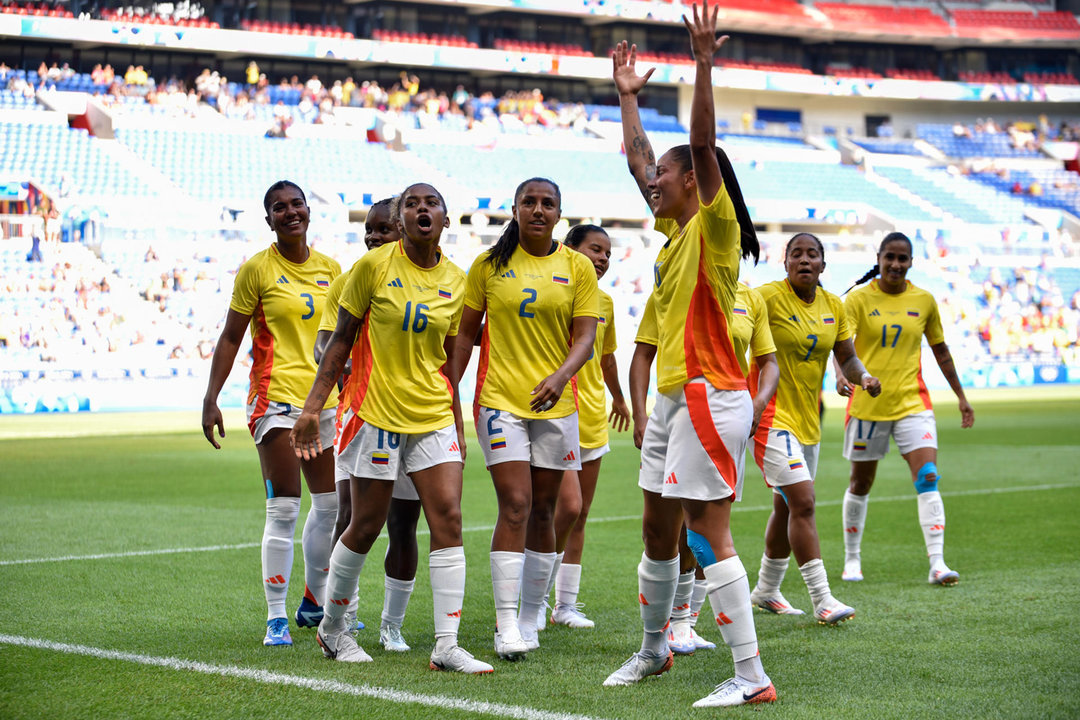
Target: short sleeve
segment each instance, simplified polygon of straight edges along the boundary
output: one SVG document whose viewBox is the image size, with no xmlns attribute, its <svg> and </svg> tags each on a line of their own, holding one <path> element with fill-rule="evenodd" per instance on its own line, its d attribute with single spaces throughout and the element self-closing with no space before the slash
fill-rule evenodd
<svg viewBox="0 0 1080 720">
<path fill-rule="evenodd" d="M 331 283 L 328 289 L 318 331 L 334 331 L 337 325 L 338 313 L 341 294 L 349 276 L 349 272 L 344 274 L 339 274 Z"/>
<path fill-rule="evenodd" d="M 939 344 L 945 341 L 939 310 L 938 306 L 934 298 L 928 296 L 929 308 L 924 334 L 928 342 L 931 346 Z"/>
<path fill-rule="evenodd" d="M 253 315 L 261 300 L 261 291 L 259 279 L 261 264 L 257 262 L 255 257 L 243 264 L 239 269 L 235 278 L 230 308 L 239 313 L 249 316 Z"/>
<path fill-rule="evenodd" d="M 747 295 L 753 316 L 753 325 L 750 346 L 751 356 L 756 358 L 765 355 L 777 352 L 769 324 L 768 315 L 764 302 L 756 291 L 751 289 Z"/>
<path fill-rule="evenodd" d="M 487 261 L 491 251 L 485 251 L 476 257 L 471 266 L 466 277 L 466 287 L 464 305 L 479 312 L 485 312 L 487 305 L 486 297 L 487 289 L 487 283 L 489 278 L 491 265 Z"/>
<path fill-rule="evenodd" d="M 368 254 L 361 257 L 350 272 L 342 290 L 340 300 L 340 305 L 356 318 L 363 318 L 369 309 L 375 284 L 379 274 L 378 267 L 374 261 L 366 261 L 372 255 Z"/>
<path fill-rule="evenodd" d="M 658 328 L 654 304 L 651 294 L 646 303 L 639 326 L 635 341 L 637 343 L 647 344 L 655 346 L 659 344 L 658 332 Z"/>
<path fill-rule="evenodd" d="M 709 203 L 700 200 L 698 215 L 704 239 L 719 252 L 725 253 L 737 248 L 740 241 L 740 232 L 733 204 L 729 195 L 726 184 L 723 184 Z"/>
<path fill-rule="evenodd" d="M 606 329 L 603 341 L 602 354 L 606 355 L 614 353 L 617 348 L 616 333 L 616 325 L 614 315 L 613 303 L 609 297 L 606 300 Z"/>
<path fill-rule="evenodd" d="M 837 320 L 838 325 L 836 342 L 841 342 L 852 338 L 853 334 L 852 330 L 853 324 L 848 318 L 843 304 L 839 297 L 829 293 L 828 298 L 832 311 Z"/>
<path fill-rule="evenodd" d="M 858 308 L 860 293 L 850 294 L 843 302 L 844 317 L 847 322 L 849 327 L 853 329 L 857 329 L 857 325 L 859 314 L 859 306 Z"/>
<path fill-rule="evenodd" d="M 576 252 L 572 252 L 574 279 L 574 299 L 572 317 L 599 317 L 599 292 L 595 269 L 585 256 Z"/>
</svg>

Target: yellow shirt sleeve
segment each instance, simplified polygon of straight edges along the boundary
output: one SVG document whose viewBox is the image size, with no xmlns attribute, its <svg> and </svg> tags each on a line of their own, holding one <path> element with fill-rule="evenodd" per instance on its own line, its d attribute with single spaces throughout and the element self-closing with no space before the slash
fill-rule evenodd
<svg viewBox="0 0 1080 720">
<path fill-rule="evenodd" d="M 351 273 L 341 273 L 331 283 L 328 290 L 318 330 L 333 332 L 337 326 L 338 313 L 340 305 L 340 297 L 350 274 Z"/>
<path fill-rule="evenodd" d="M 768 313 L 763 300 L 758 292 L 752 289 L 748 294 L 749 301 L 753 315 L 753 328 L 750 345 L 750 352 L 752 357 L 758 357 L 777 352 L 768 320 Z"/>
<path fill-rule="evenodd" d="M 241 314 L 251 316 L 260 302 L 260 291 L 261 283 L 259 277 L 262 263 L 258 262 L 261 253 L 242 264 L 238 271 L 234 282 L 232 298 L 230 304 L 231 309 Z"/>
<path fill-rule="evenodd" d="M 595 269 L 586 257 L 582 253 L 572 252 L 573 262 L 572 266 L 575 278 L 575 291 L 572 317 L 599 317 L 599 292 Z"/>
<path fill-rule="evenodd" d="M 637 343 L 647 344 L 655 346 L 658 344 L 658 328 L 654 303 L 651 294 L 646 303 L 639 326 L 635 341 Z"/>
<path fill-rule="evenodd" d="M 939 309 L 935 299 L 930 295 L 928 305 L 928 315 L 924 334 L 928 342 L 931 346 L 939 344 L 945 341 Z"/>
<path fill-rule="evenodd" d="M 831 293 L 827 293 L 829 304 L 838 323 L 838 328 L 835 342 L 840 342 L 852 338 L 854 334 L 854 324 L 850 322 L 848 318 L 842 302 L 839 297 Z"/>
<path fill-rule="evenodd" d="M 614 353 L 617 348 L 616 335 L 616 325 L 614 315 L 613 299 L 604 292 L 602 299 L 602 315 L 605 319 L 605 327 L 602 348 L 602 355 L 606 355 Z"/>
<path fill-rule="evenodd" d="M 486 312 L 486 305 L 487 283 L 491 272 L 491 264 L 486 261 L 490 255 L 490 251 L 486 251 L 479 254 L 472 263 L 466 277 L 466 291 L 464 305 L 479 312 Z"/>
<path fill-rule="evenodd" d="M 340 298 L 340 305 L 357 318 L 362 319 L 369 309 L 376 282 L 380 281 L 382 277 L 382 266 L 389 254 L 381 249 L 388 247 L 397 249 L 394 243 L 382 247 L 373 252 L 367 253 L 358 260 L 353 269 L 349 274 Z"/>
</svg>

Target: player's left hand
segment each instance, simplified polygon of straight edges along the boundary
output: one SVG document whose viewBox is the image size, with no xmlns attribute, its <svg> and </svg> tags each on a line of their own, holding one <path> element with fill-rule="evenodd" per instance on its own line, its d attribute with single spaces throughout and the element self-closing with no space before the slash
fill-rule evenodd
<svg viewBox="0 0 1080 720">
<path fill-rule="evenodd" d="M 558 373 L 553 373 L 540 382 L 531 392 L 532 398 L 530 402 L 530 409 L 534 412 L 541 413 L 552 409 L 558 402 L 565 386 L 566 381 L 561 379 Z"/>
<path fill-rule="evenodd" d="M 870 375 L 868 373 L 863 376 L 861 384 L 862 389 L 868 392 L 873 397 L 877 397 L 881 392 L 881 384 L 879 379 Z"/>
<path fill-rule="evenodd" d="M 837 372 L 836 389 L 838 394 L 843 397 L 851 397 L 853 393 L 854 385 L 847 380 L 842 373 Z"/>
<path fill-rule="evenodd" d="M 700 15 L 697 5 L 693 5 L 692 19 L 684 15 L 683 20 L 690 35 L 692 52 L 695 59 L 704 58 L 711 59 L 729 38 L 728 34 L 716 38 L 716 29 L 719 10 L 719 4 L 715 5 L 711 13 L 708 4 L 708 0 L 704 1 Z"/>
<path fill-rule="evenodd" d="M 609 418 L 613 428 L 618 432 L 623 432 L 629 428 L 631 424 L 631 414 L 624 399 L 613 400 L 612 409 Z"/>
<path fill-rule="evenodd" d="M 749 437 L 752 438 L 756 435 L 762 416 L 766 406 L 764 403 L 760 404 L 755 397 L 753 404 L 753 417 L 751 429 Z"/>
<path fill-rule="evenodd" d="M 296 421 L 290 433 L 290 443 L 297 457 L 306 460 L 314 460 L 323 450 L 319 430 L 319 415 L 315 413 L 302 412 Z"/>
<path fill-rule="evenodd" d="M 466 445 L 464 429 L 463 425 L 459 424 L 456 427 L 459 448 L 460 452 L 463 465 L 466 458 Z"/>
<path fill-rule="evenodd" d="M 961 428 L 966 429 L 972 427 L 974 423 L 974 412 L 972 407 L 965 398 L 959 401 L 959 407 L 962 419 L 961 424 Z"/>
</svg>

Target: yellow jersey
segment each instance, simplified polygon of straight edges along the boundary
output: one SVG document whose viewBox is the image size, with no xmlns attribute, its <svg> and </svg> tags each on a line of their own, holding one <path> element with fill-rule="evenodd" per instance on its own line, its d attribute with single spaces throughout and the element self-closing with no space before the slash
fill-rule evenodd
<svg viewBox="0 0 1080 720">
<path fill-rule="evenodd" d="M 341 295 L 351 270 L 350 271 L 342 273 L 331 282 L 326 294 L 318 331 L 328 331 L 332 332 L 336 329 Z"/>
<path fill-rule="evenodd" d="M 844 303 L 845 314 L 855 336 L 854 342 L 857 353 L 869 372 L 881 381 L 882 393 L 875 399 L 857 386 L 848 403 L 848 415 L 871 421 L 891 421 L 932 408 L 932 403 L 921 373 L 921 342 L 924 335 L 931 346 L 944 342 L 944 334 L 936 301 L 930 293 L 908 282 L 905 290 L 897 295 L 882 292 L 876 279 L 849 293 Z"/>
<path fill-rule="evenodd" d="M 737 359 L 744 374 L 749 376 L 748 350 L 750 359 L 776 352 L 767 312 L 761 295 L 754 289 L 740 283 L 737 288 L 735 303 L 732 310 L 732 319 L 731 332 Z"/>
<path fill-rule="evenodd" d="M 829 356 L 835 344 L 851 337 L 841 300 L 818 286 L 813 303 L 806 303 L 796 295 L 786 279 L 766 284 L 758 288 L 768 314 L 769 324 L 777 350 L 776 354 L 780 375 L 776 393 L 764 412 L 759 428 L 758 439 L 766 435 L 770 427 L 789 431 L 804 445 L 814 445 L 820 441 L 819 397 Z M 752 386 L 756 387 L 757 371 L 755 367 Z"/>
<path fill-rule="evenodd" d="M 446 338 L 457 334 L 463 306 L 465 278 L 462 270 L 441 254 L 438 262 L 433 268 L 420 268 L 405 253 L 403 242 L 399 240 L 369 251 L 356 262 L 340 297 L 341 306 L 363 322 L 354 348 L 349 400 L 352 410 L 363 420 L 390 432 L 417 434 L 433 431 L 453 424 L 452 390 L 444 371 Z"/>
<path fill-rule="evenodd" d="M 679 389 L 694 377 L 704 376 L 709 383 L 720 390 L 743 390 L 748 386 L 736 356 L 730 330 L 741 256 L 740 229 L 726 186 L 722 186 L 710 203 L 701 200 L 698 212 L 681 229 L 672 219 L 656 219 L 655 229 L 669 237 L 655 260 L 652 298 L 658 331 L 656 374 L 659 392 L 669 392 Z"/>
<path fill-rule="evenodd" d="M 598 286 L 594 267 L 584 255 L 557 243 L 554 253 L 541 257 L 531 256 L 520 245 L 516 247 L 508 263 L 497 271 L 488 260 L 490 249 L 478 255 L 468 272 L 465 305 L 487 315 L 478 363 L 475 412 L 481 406 L 502 410 L 526 419 L 567 417 L 577 409 L 573 392 L 564 391 L 555 407 L 544 413 L 533 412 L 529 406 L 532 389 L 564 363 L 572 338 L 571 328 L 574 317 L 599 317 Z"/>
<path fill-rule="evenodd" d="M 608 421 L 607 406 L 602 366 L 602 356 L 613 354 L 616 349 L 616 337 L 613 299 L 605 292 L 599 291 L 599 314 L 596 334 L 592 354 L 573 381 L 579 409 L 579 435 L 581 448 L 602 448 L 608 441 Z"/>
<path fill-rule="evenodd" d="M 331 281 L 341 273 L 340 265 L 331 258 L 311 249 L 305 263 L 293 263 L 282 256 L 274 244 L 267 249 L 255 254 L 240 267 L 235 278 L 230 309 L 250 317 L 253 362 L 250 377 L 248 404 L 255 404 L 257 414 L 261 405 L 269 401 L 291 405 L 302 406 L 313 383 L 317 367 L 313 352 L 324 299 Z M 335 401 L 328 399 L 325 407 L 332 407 Z"/>
</svg>

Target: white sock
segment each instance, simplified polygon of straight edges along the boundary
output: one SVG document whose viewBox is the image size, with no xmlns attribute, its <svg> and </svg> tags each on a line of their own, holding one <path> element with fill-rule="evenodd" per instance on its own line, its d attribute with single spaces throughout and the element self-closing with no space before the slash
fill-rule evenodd
<svg viewBox="0 0 1080 720">
<path fill-rule="evenodd" d="M 537 616 L 543 604 L 555 561 L 556 553 L 544 553 L 536 552 L 526 548 L 524 554 L 521 587 L 521 602 L 518 623 L 523 633 L 537 629 Z"/>
<path fill-rule="evenodd" d="M 579 592 L 582 566 L 578 564 L 561 563 L 558 569 L 555 589 L 556 605 L 576 605 Z"/>
<path fill-rule="evenodd" d="M 544 602 L 549 602 L 553 591 L 556 585 L 557 579 L 562 563 L 564 555 L 564 552 L 558 552 L 556 555 L 544 598 Z"/>
<path fill-rule="evenodd" d="M 325 594 L 333 534 L 337 515 L 338 501 L 336 492 L 311 493 L 311 506 L 302 531 L 302 550 L 304 558 L 305 580 L 305 589 L 317 605 L 323 605 Z"/>
<path fill-rule="evenodd" d="M 746 572 L 737 555 L 713 564 L 703 569 L 706 579 L 708 596 L 723 639 L 731 650 L 737 677 L 756 685 L 763 683 L 767 678 L 761 665 Z"/>
<path fill-rule="evenodd" d="M 667 561 L 654 561 L 643 553 L 638 567 L 639 601 L 644 631 L 641 653 L 653 656 L 665 655 L 669 652 L 665 633 L 674 599 L 678 581 L 680 560 L 679 556 Z"/>
<path fill-rule="evenodd" d="M 704 579 L 695 579 L 691 599 L 691 606 L 690 623 L 691 627 L 695 627 L 697 623 L 701 609 L 704 603 L 706 596 L 707 584 Z"/>
<path fill-rule="evenodd" d="M 409 580 L 399 580 L 387 575 L 384 580 L 384 605 L 381 617 L 382 622 L 402 626 L 406 611 L 415 583 L 415 579 Z"/>
<path fill-rule="evenodd" d="M 945 521 L 945 513 L 941 496 L 938 491 L 917 494 L 919 520 L 923 533 L 928 556 L 932 567 L 943 563 L 943 556 Z"/>
<path fill-rule="evenodd" d="M 525 554 L 505 551 L 490 551 L 490 562 L 497 630 L 503 632 L 512 627 L 517 629 L 517 606 Z"/>
<path fill-rule="evenodd" d="M 859 559 L 868 506 L 868 495 L 855 495 L 846 489 L 843 499 L 842 511 L 846 559 Z"/>
<path fill-rule="evenodd" d="M 331 553 L 326 592 L 327 601 L 324 606 L 325 619 L 332 627 L 340 628 L 345 613 L 350 607 L 367 554 L 352 551 L 339 540 Z"/>
<path fill-rule="evenodd" d="M 694 571 L 692 570 L 686 573 L 680 573 L 677 580 L 676 591 L 673 601 L 673 605 L 670 618 L 672 622 L 688 622 L 691 614 L 691 598 L 693 593 L 694 581 Z"/>
<path fill-rule="evenodd" d="M 286 599 L 294 552 L 294 535 L 300 507 L 300 497 L 273 497 L 266 500 L 266 517 L 261 545 L 262 567 L 265 595 L 268 608 L 268 620 L 279 617 L 287 617 Z"/>
<path fill-rule="evenodd" d="M 771 558 L 763 553 L 756 587 L 758 591 L 767 595 L 778 594 L 789 565 L 789 558 Z"/>
<path fill-rule="evenodd" d="M 466 560 L 463 547 L 456 546 L 433 551 L 429 555 L 429 569 L 433 598 L 434 631 L 437 643 L 450 641 L 451 645 L 456 644 L 465 590 L 466 568 Z"/>
<path fill-rule="evenodd" d="M 825 602 L 831 598 L 831 591 L 822 559 L 813 559 L 798 567 L 805 582 L 815 609 L 816 610 Z"/>
</svg>

